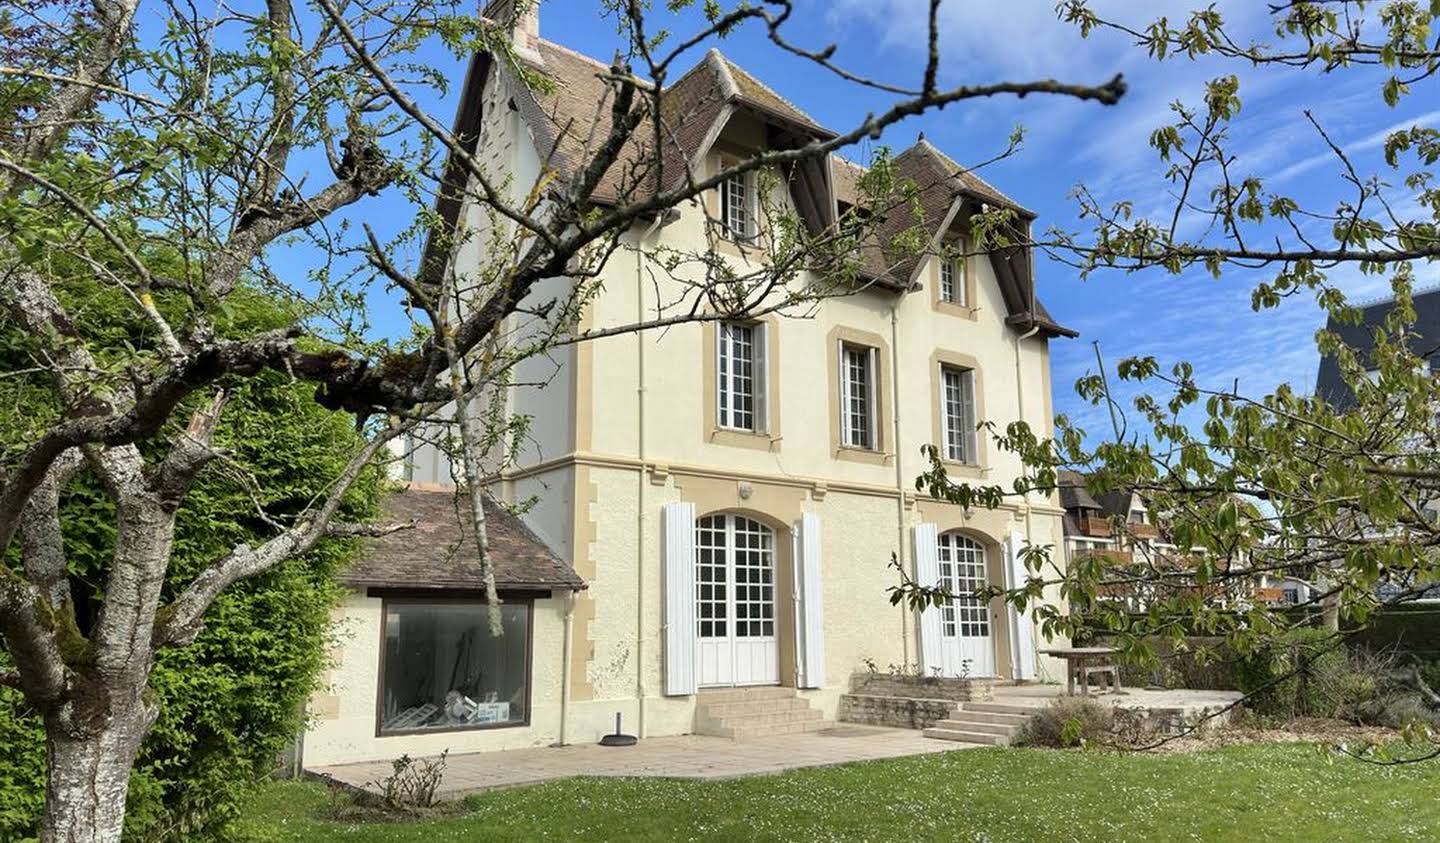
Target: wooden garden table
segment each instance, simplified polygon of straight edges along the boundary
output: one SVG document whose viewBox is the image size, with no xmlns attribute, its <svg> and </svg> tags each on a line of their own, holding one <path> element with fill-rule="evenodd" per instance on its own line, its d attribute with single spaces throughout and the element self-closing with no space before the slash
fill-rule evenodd
<svg viewBox="0 0 1440 843">
<path fill-rule="evenodd" d="M 1074 696 L 1077 679 L 1083 695 L 1089 695 L 1089 673 L 1096 673 L 1109 676 L 1111 692 L 1120 693 L 1119 669 L 1113 656 L 1119 651 L 1113 647 L 1071 647 L 1047 649 L 1043 651 L 1046 655 L 1067 659 L 1067 694 Z"/>
</svg>

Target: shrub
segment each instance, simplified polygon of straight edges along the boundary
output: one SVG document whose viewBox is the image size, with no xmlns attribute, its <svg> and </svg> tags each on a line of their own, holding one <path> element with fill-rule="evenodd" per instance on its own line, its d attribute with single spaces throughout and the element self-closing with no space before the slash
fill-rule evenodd
<svg viewBox="0 0 1440 843">
<path fill-rule="evenodd" d="M 392 774 L 381 781 L 369 783 L 380 790 L 384 807 L 392 811 L 411 812 L 430 808 L 435 805 L 437 791 L 443 779 L 448 757 L 448 749 L 435 759 L 414 759 L 406 754 L 392 761 Z"/>
<path fill-rule="evenodd" d="M 1114 713 L 1109 707 L 1082 697 L 1058 697 L 1029 719 L 1016 738 L 1016 744 L 1027 746 L 1061 748 L 1080 746 L 1108 736 L 1112 733 L 1114 726 Z"/>
<path fill-rule="evenodd" d="M 1334 717 L 1347 705 L 1355 705 L 1356 701 L 1346 696 L 1364 692 L 1364 679 L 1350 669 L 1343 643 L 1335 634 L 1325 629 L 1297 628 L 1281 634 L 1261 648 L 1238 661 L 1236 671 L 1238 690 L 1250 695 L 1246 702 L 1247 707 L 1258 714 L 1285 719 L 1304 716 Z"/>
</svg>

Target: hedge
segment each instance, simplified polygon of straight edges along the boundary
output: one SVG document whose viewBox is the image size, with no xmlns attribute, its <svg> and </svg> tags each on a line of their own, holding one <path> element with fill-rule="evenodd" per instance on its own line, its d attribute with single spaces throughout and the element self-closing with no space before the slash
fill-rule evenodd
<svg viewBox="0 0 1440 843">
<path fill-rule="evenodd" d="M 326 541 L 304 559 L 290 561 L 260 577 L 237 585 L 216 600 L 194 645 L 160 652 L 150 685 L 161 703 L 159 719 L 144 744 L 130 786 L 125 839 L 150 841 L 228 839 L 227 827 L 252 787 L 274 767 L 276 757 L 302 726 L 303 706 L 326 664 L 331 610 L 341 594 L 335 574 L 354 554 L 353 542 Z M 166 599 L 172 597 L 208 562 L 240 542 L 254 540 L 270 533 L 256 512 L 253 492 L 271 517 L 285 519 L 322 493 L 358 445 L 351 419 L 318 407 L 308 387 L 274 373 L 224 385 L 231 393 L 216 439 L 230 454 L 204 471 L 179 511 Z M 0 841 L 35 836 L 44 792 L 44 736 L 38 717 L 13 690 L 0 693 Z M 77 613 L 85 624 L 98 606 L 113 545 L 113 504 L 93 477 L 81 475 L 62 500 L 62 525 Z M 43 385 L 16 378 L 0 386 L 0 447 L 14 447 L 27 425 L 25 398 L 33 399 L 33 416 L 42 418 L 47 409 Z M 348 500 L 341 517 L 353 521 L 373 515 L 381 484 L 378 472 L 371 471 Z M 257 295 L 233 311 L 235 320 L 281 325 L 290 320 L 277 306 Z M 26 354 L 25 338 L 0 330 L 0 370 Z M 81 326 L 96 331 L 116 330 L 100 305 L 85 312 L 100 323 Z M 145 444 L 152 452 L 164 442 Z"/>
</svg>

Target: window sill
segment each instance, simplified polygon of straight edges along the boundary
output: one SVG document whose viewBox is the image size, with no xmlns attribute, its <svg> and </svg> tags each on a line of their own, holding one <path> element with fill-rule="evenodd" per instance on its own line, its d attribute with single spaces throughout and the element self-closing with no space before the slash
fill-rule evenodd
<svg viewBox="0 0 1440 843">
<path fill-rule="evenodd" d="M 988 476 L 990 470 L 988 466 L 979 464 L 942 459 L 941 464 L 945 469 L 948 475 L 957 475 L 972 478 L 982 478 Z"/>
<path fill-rule="evenodd" d="M 889 462 L 892 456 L 888 452 L 852 446 L 840 445 L 835 450 L 834 455 L 836 459 L 854 462 L 876 465 L 883 465 Z"/>
<path fill-rule="evenodd" d="M 779 451 L 780 437 L 773 437 L 767 433 L 760 433 L 734 429 L 722 428 L 717 426 L 710 429 L 708 439 L 711 444 L 733 447 L 739 447 L 767 451 Z"/>
<path fill-rule="evenodd" d="M 757 235 L 748 239 L 737 239 L 723 231 L 718 231 L 716 235 L 717 246 L 721 252 L 748 260 L 752 254 L 758 253 L 763 250 L 763 243 L 761 237 Z"/>
<path fill-rule="evenodd" d="M 526 727 L 530 725 L 529 717 L 522 721 L 499 723 L 458 725 L 441 728 L 427 728 L 392 730 L 384 731 L 377 729 L 376 738 L 402 737 L 433 734 L 450 734 L 461 732 L 483 731 Z"/>
<path fill-rule="evenodd" d="M 977 320 L 978 307 L 937 299 L 933 301 L 934 309 L 938 312 L 967 319 L 973 322 Z"/>
</svg>

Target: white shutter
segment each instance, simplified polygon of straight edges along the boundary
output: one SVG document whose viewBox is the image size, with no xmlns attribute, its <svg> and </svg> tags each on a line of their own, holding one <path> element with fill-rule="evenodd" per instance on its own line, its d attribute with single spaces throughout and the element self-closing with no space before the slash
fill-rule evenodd
<svg viewBox="0 0 1440 843">
<path fill-rule="evenodd" d="M 840 409 L 839 415 L 841 444 L 848 446 L 852 444 L 848 412 L 849 408 L 849 393 L 850 385 L 847 378 L 847 370 L 844 341 L 837 341 L 838 378 Z"/>
<path fill-rule="evenodd" d="M 939 584 L 938 529 L 934 523 L 920 523 L 913 528 L 915 580 L 918 585 L 933 589 Z M 931 675 L 943 666 L 940 609 L 930 604 L 920 615 L 920 667 L 925 675 Z"/>
<path fill-rule="evenodd" d="M 768 433 L 770 429 L 768 410 L 768 345 L 769 339 L 767 327 L 763 322 L 754 325 L 752 336 L 753 361 L 752 366 L 752 380 L 754 396 L 755 429 L 756 433 Z"/>
<path fill-rule="evenodd" d="M 867 409 L 869 420 L 870 440 L 867 446 L 876 451 L 881 450 L 880 423 L 880 414 L 878 408 L 879 389 L 878 384 L 879 376 L 878 355 L 876 349 L 870 347 L 867 351 L 867 363 L 868 369 L 867 388 L 868 392 Z"/>
<path fill-rule="evenodd" d="M 672 696 L 692 695 L 696 692 L 695 553 L 695 506 L 689 502 L 665 505 L 663 518 L 665 614 L 664 640 L 665 648 L 665 694 Z"/>
<path fill-rule="evenodd" d="M 823 604 L 821 580 L 821 539 L 819 517 L 813 514 L 805 514 L 793 525 L 794 549 L 793 558 L 796 619 L 798 686 L 802 688 L 821 688 L 826 682 L 823 624 Z"/>
<path fill-rule="evenodd" d="M 730 422 L 727 355 L 729 351 L 728 338 L 728 324 L 720 321 L 715 327 L 716 345 L 715 350 L 716 416 L 715 423 L 722 427 L 728 427 Z"/>
<path fill-rule="evenodd" d="M 972 464 L 979 464 L 979 456 L 977 442 L 977 423 L 975 408 L 975 379 L 973 371 L 965 371 L 960 373 L 960 389 L 963 403 L 962 424 L 964 428 L 962 432 L 965 450 L 965 461 Z"/>
<path fill-rule="evenodd" d="M 1028 609 L 1022 612 L 1009 604 L 1008 614 L 1013 635 L 1012 658 L 1013 678 L 1019 680 L 1033 680 L 1036 674 L 1036 654 L 1033 617 Z M 1024 536 L 1012 530 L 1004 544 L 1006 587 L 1012 589 L 1022 587 L 1029 577 L 1024 564 L 1022 552 L 1025 543 Z"/>
</svg>

